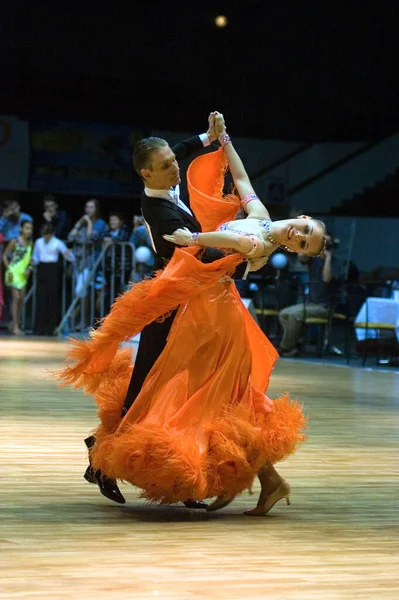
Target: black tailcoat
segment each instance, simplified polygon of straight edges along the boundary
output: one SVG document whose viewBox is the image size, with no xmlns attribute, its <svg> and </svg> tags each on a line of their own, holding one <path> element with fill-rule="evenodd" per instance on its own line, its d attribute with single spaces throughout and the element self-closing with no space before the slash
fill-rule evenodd
<svg viewBox="0 0 399 600">
<path fill-rule="evenodd" d="M 142 214 L 150 230 L 156 253 L 155 265 L 156 269 L 162 268 L 172 256 L 175 248 L 175 244 L 165 241 L 162 236 L 166 234 L 172 234 L 176 229 L 185 227 L 194 232 L 201 232 L 201 227 L 196 218 L 166 199 L 149 197 L 143 192 L 141 199 Z M 146 326 L 141 333 L 135 364 L 124 406 L 124 413 L 129 409 L 137 396 L 148 374 L 165 347 L 168 334 L 177 311 L 177 309 L 162 322 L 153 322 Z M 183 160 L 203 147 L 202 141 L 197 135 L 176 145 L 172 149 L 178 160 Z M 224 253 L 216 248 L 206 248 L 201 257 L 202 262 L 212 262 L 222 257 Z M 246 263 L 244 262 L 236 268 L 235 278 L 241 278 L 245 271 Z"/>
</svg>

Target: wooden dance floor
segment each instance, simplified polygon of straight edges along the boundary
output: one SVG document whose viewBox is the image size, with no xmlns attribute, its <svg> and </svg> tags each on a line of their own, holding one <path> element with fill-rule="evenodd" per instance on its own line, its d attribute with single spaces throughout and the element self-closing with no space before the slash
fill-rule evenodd
<svg viewBox="0 0 399 600">
<path fill-rule="evenodd" d="M 242 511 L 255 505 L 257 496 L 245 493 L 220 512 L 190 511 L 182 506 L 159 507 L 146 505 L 132 486 L 120 485 L 128 504 L 119 506 L 101 496 L 97 487 L 86 483 L 82 476 L 87 464 L 83 439 L 97 423 L 92 399 L 66 389 L 58 389 L 45 372 L 57 366 L 64 356 L 65 345 L 60 341 L 14 340 L 3 337 L 0 350 L 0 523 L 0 599 L 86 599 L 260 600 L 399 599 L 399 467 L 399 374 L 280 360 L 272 376 L 269 393 L 272 397 L 284 391 L 302 400 L 309 419 L 309 440 L 298 453 L 279 465 L 279 470 L 292 486 L 291 507 L 279 502 L 266 518 L 245 517 Z"/>
</svg>

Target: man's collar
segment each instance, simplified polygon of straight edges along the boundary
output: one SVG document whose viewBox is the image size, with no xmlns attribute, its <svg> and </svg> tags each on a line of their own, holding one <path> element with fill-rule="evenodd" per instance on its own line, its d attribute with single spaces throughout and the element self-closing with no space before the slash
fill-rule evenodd
<svg viewBox="0 0 399 600">
<path fill-rule="evenodd" d="M 168 190 L 157 190 L 145 187 L 144 191 L 147 197 L 163 198 L 167 200 L 176 205 L 178 205 L 179 199 L 180 190 L 179 185 L 175 185 L 175 189 L 171 188 Z"/>
<path fill-rule="evenodd" d="M 162 198 L 166 199 L 171 200 L 171 194 L 172 190 L 171 189 L 167 190 L 168 189 L 161 190 L 157 190 L 146 187 L 144 189 L 146 196 L 151 197 Z"/>
</svg>

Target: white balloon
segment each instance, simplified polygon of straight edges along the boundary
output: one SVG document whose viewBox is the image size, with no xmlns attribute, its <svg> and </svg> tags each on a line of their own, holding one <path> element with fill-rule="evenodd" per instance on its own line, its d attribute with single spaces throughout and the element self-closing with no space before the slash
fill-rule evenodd
<svg viewBox="0 0 399 600">
<path fill-rule="evenodd" d="M 151 262 L 152 256 L 151 251 L 148 247 L 144 246 L 141 246 L 136 249 L 135 256 L 135 258 L 137 263 L 142 263 L 146 264 L 150 262 Z"/>
<path fill-rule="evenodd" d="M 272 255 L 271 262 L 272 266 L 276 269 L 282 269 L 286 267 L 288 262 L 288 260 L 285 254 L 279 253 L 277 253 Z"/>
</svg>

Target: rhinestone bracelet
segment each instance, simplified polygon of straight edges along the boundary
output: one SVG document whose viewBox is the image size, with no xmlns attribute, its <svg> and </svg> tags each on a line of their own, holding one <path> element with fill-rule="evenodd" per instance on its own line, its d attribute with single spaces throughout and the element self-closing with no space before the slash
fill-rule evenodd
<svg viewBox="0 0 399 600">
<path fill-rule="evenodd" d="M 244 210 L 248 203 L 254 200 L 259 200 L 258 196 L 256 194 L 248 193 L 250 194 L 246 194 L 244 198 L 241 201 L 241 205 Z"/>
<path fill-rule="evenodd" d="M 191 238 L 191 239 L 188 244 L 190 246 L 200 245 L 199 244 L 198 238 L 200 233 L 198 232 L 194 233 L 192 233 Z"/>
<path fill-rule="evenodd" d="M 218 138 L 220 143 L 223 148 L 229 143 L 231 143 L 231 139 L 229 135 L 226 133 L 222 133 Z"/>
</svg>

